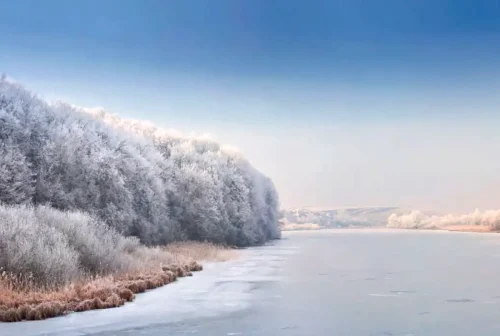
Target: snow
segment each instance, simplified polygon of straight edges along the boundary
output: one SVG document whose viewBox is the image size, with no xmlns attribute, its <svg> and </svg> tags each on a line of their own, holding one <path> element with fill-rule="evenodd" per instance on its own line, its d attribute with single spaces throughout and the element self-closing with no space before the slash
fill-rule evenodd
<svg viewBox="0 0 500 336">
<path fill-rule="evenodd" d="M 60 335 L 77 336 L 91 333 L 108 332 L 157 324 L 173 323 L 189 319 L 222 315 L 248 308 L 252 302 L 252 289 L 261 282 L 279 281 L 275 271 L 287 259 L 287 255 L 294 253 L 298 250 L 281 248 L 278 246 L 268 245 L 262 247 L 238 250 L 239 257 L 227 262 L 206 264 L 203 271 L 195 273 L 193 277 L 183 278 L 172 284 L 138 295 L 135 301 L 119 308 L 91 311 L 80 313 L 73 313 L 66 316 L 40 321 L 0 324 L 0 335 Z"/>
</svg>

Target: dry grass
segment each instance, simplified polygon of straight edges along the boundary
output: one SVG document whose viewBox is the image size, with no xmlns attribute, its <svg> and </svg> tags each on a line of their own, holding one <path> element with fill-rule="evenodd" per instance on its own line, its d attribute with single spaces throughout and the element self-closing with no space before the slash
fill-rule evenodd
<svg viewBox="0 0 500 336">
<path fill-rule="evenodd" d="M 136 294 L 168 284 L 180 277 L 191 276 L 192 272 L 201 271 L 203 268 L 199 261 L 224 261 L 234 257 L 235 252 L 228 248 L 208 243 L 187 242 L 183 243 L 176 243 L 157 250 L 153 259 L 149 255 L 143 266 L 131 272 L 111 275 L 105 277 L 89 278 L 76 282 L 50 289 L 37 287 L 29 277 L 20 277 L 3 272 L 0 276 L 0 322 L 15 322 L 25 320 L 40 320 L 58 316 L 73 312 L 79 312 L 96 309 L 104 309 L 122 306 L 128 301 L 132 301 Z"/>
<path fill-rule="evenodd" d="M 225 246 L 204 242 L 177 242 L 167 245 L 165 248 L 165 250 L 173 254 L 182 258 L 186 257 L 192 260 L 203 261 L 226 261 L 232 259 L 236 256 L 236 250 Z"/>
</svg>

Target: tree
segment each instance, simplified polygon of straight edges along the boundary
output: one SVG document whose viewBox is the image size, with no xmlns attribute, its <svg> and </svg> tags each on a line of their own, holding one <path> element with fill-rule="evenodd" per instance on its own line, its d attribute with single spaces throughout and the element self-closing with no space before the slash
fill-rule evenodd
<svg viewBox="0 0 500 336">
<path fill-rule="evenodd" d="M 12 144 L 9 140 L 5 140 L 0 145 L 0 202 L 8 204 L 22 204 L 30 202 L 32 199 L 34 191 L 34 177 L 29 164 L 17 146 Z"/>
<path fill-rule="evenodd" d="M 2 78 L 0 84 L 0 201 L 12 204 L 30 203 L 50 206 L 58 209 L 83 211 L 96 217 L 123 234 L 140 238 L 142 242 L 155 245 L 186 238 L 238 245 L 257 244 L 279 236 L 278 219 L 278 196 L 272 182 L 253 167 L 240 155 L 226 149 L 214 141 L 203 137 L 183 136 L 176 132 L 161 129 L 147 122 L 122 119 L 101 109 L 82 109 L 61 102 L 50 105 L 19 85 Z"/>
</svg>

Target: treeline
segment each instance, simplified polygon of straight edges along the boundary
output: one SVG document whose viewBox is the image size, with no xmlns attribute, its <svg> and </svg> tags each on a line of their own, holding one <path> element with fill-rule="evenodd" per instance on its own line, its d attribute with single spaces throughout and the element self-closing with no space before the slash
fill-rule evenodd
<svg viewBox="0 0 500 336">
<path fill-rule="evenodd" d="M 454 215 L 450 214 L 444 215 L 430 215 L 420 211 L 414 210 L 407 214 L 393 214 L 389 217 L 387 226 L 391 228 L 420 229 L 437 229 L 456 226 L 485 227 L 492 230 L 500 230 L 500 210 L 495 210 L 479 211 L 477 208 L 475 211 L 467 214 L 459 215 Z"/>
<path fill-rule="evenodd" d="M 294 224 L 303 225 L 308 225 L 311 229 L 310 224 L 317 225 L 321 228 L 356 227 L 362 227 L 381 226 L 386 224 L 388 216 L 394 212 L 400 213 L 401 210 L 395 207 L 366 207 L 364 208 L 351 208 L 329 209 L 316 209 L 304 208 L 288 209 L 282 210 L 283 217 L 280 221 L 289 228 L 292 229 Z"/>
<path fill-rule="evenodd" d="M 147 123 L 123 119 L 100 110 L 86 110 L 63 103 L 49 104 L 21 86 L 3 77 L 0 81 L 0 202 L 9 205 L 41 205 L 63 210 L 82 211 L 98 218 L 124 235 L 138 237 L 142 242 L 150 245 L 163 244 L 177 240 L 196 240 L 242 246 L 258 244 L 279 237 L 278 216 L 278 195 L 271 180 L 259 172 L 239 154 L 208 139 L 175 135 Z"/>
</svg>

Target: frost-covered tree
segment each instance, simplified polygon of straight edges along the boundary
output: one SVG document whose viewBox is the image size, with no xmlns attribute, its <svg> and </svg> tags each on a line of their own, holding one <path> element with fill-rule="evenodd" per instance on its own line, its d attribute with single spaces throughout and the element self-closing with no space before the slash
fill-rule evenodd
<svg viewBox="0 0 500 336">
<path fill-rule="evenodd" d="M 17 146 L 13 144 L 8 140 L 0 142 L 0 202 L 8 204 L 21 204 L 30 202 L 32 198 L 34 189 L 34 178 L 30 166 L 30 164 Z"/>
<path fill-rule="evenodd" d="M 100 109 L 82 109 L 63 103 L 49 104 L 17 84 L 2 77 L 0 84 L 0 202 L 12 204 L 30 203 L 46 205 L 63 210 L 83 211 L 99 218 L 105 223 L 125 235 L 138 237 L 142 242 L 149 244 L 161 244 L 180 239 L 204 240 L 237 245 L 252 245 L 279 237 L 278 218 L 278 196 L 272 182 L 253 167 L 239 154 L 209 139 L 191 136 L 185 137 L 176 132 L 155 127 L 152 123 L 124 119 Z"/>
</svg>

